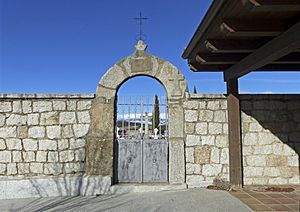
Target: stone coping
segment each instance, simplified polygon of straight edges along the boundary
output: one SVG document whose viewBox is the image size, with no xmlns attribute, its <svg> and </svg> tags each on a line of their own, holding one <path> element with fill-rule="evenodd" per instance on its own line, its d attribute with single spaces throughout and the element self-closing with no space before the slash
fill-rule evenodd
<svg viewBox="0 0 300 212">
<path fill-rule="evenodd" d="M 0 94 L 0 99 L 93 99 L 95 98 L 95 94 Z M 256 98 L 257 99 L 298 99 L 300 98 L 300 94 L 240 94 L 240 98 L 244 100 Z M 189 94 L 189 98 L 192 99 L 226 99 L 226 94 Z"/>
<path fill-rule="evenodd" d="M 254 99 L 262 100 L 264 99 L 268 100 L 285 99 L 300 99 L 300 94 L 239 94 L 239 96 L 241 100 Z M 225 94 L 189 94 L 189 98 L 192 99 L 226 99 L 227 95 Z"/>
<path fill-rule="evenodd" d="M 95 94 L 0 94 L 0 99 L 93 99 L 95 98 Z"/>
<path fill-rule="evenodd" d="M 190 99 L 226 99 L 226 95 L 222 94 L 190 94 Z"/>
<path fill-rule="evenodd" d="M 300 94 L 240 94 L 239 96 L 241 100 L 253 99 L 262 100 L 274 100 L 279 99 L 283 100 L 296 99 L 300 99 Z"/>
</svg>

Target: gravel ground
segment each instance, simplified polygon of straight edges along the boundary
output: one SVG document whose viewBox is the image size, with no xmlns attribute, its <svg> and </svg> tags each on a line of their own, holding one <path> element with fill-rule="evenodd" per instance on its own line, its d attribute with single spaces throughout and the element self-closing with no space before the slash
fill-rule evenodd
<svg viewBox="0 0 300 212">
<path fill-rule="evenodd" d="M 119 194 L 119 195 L 83 197 L 82 196 L 72 197 L 59 197 L 37 198 L 18 199 L 6 200 L 0 200 L 0 211 L 22 211 L 26 212 L 43 211 L 70 211 L 74 212 L 81 211 L 89 212 L 96 211 L 123 212 L 148 212 L 153 211 L 170 212 L 175 211 L 194 212 L 199 212 L 203 211 L 207 212 L 214 211 L 236 211 L 240 212 L 247 211 L 251 211 L 249 208 L 236 198 L 232 196 L 228 193 L 223 191 L 218 191 L 203 189 L 187 189 L 189 190 L 173 191 L 167 191 L 143 193 Z"/>
</svg>

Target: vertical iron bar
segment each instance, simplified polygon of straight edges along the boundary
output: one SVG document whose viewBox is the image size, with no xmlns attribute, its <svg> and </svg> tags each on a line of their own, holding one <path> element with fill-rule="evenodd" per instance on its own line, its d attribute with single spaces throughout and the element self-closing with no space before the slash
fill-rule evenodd
<svg viewBox="0 0 300 212">
<path fill-rule="evenodd" d="M 144 110 L 143 105 L 143 96 L 141 96 L 140 104 L 141 106 L 140 111 L 141 109 L 140 113 L 141 111 L 141 118 L 140 116 L 141 122 L 141 137 L 143 137 L 143 111 L 144 113 L 143 108 Z"/>
<path fill-rule="evenodd" d="M 154 132 L 155 125 L 154 127 L 155 119 L 155 112 L 156 114 L 155 107 L 155 96 L 153 97 L 152 110 L 152 117 L 151 121 L 152 125 L 151 124 L 152 128 L 152 132 L 154 136 L 155 135 Z"/>
<path fill-rule="evenodd" d="M 130 139 L 130 125 L 131 113 L 130 106 L 131 102 L 131 98 L 129 95 L 128 100 L 128 112 L 129 116 L 128 123 L 128 139 Z"/>
<path fill-rule="evenodd" d="M 149 96 L 147 96 L 147 100 L 146 105 L 147 103 L 147 110 L 146 108 L 147 112 L 148 116 L 147 114 L 147 120 L 146 121 L 148 122 L 146 123 L 148 127 L 146 128 L 148 128 L 147 133 L 146 137 L 147 135 L 147 139 L 148 139 L 150 135 L 149 130 Z"/>
<path fill-rule="evenodd" d="M 135 95 L 134 102 L 134 120 L 135 118 L 134 125 L 134 135 L 136 139 L 137 137 L 137 98 Z"/>
<path fill-rule="evenodd" d="M 164 108 L 162 107 L 164 107 L 162 103 L 162 97 L 160 96 L 158 97 L 159 101 L 159 109 L 160 107 L 159 115 L 159 127 L 158 125 L 159 129 L 159 139 L 161 139 L 161 118 L 162 120 L 161 113 L 162 115 L 161 110 L 162 112 Z"/>
<path fill-rule="evenodd" d="M 122 117 L 123 115 L 122 124 L 122 137 L 123 139 L 125 135 L 124 128 L 125 113 L 125 107 L 124 96 L 122 96 Z"/>
<path fill-rule="evenodd" d="M 165 97 L 163 97 L 163 103 L 164 105 L 162 110 L 163 112 L 161 113 L 164 113 L 164 117 L 165 129 L 166 130 L 167 121 L 166 123 L 167 119 L 166 121 L 166 110 Z M 162 132 L 162 136 L 163 138 L 163 134 Z"/>
<path fill-rule="evenodd" d="M 143 165 L 144 161 L 143 156 L 143 114 L 144 110 L 143 112 L 144 108 L 143 97 L 142 95 L 140 101 L 141 109 L 140 107 L 141 113 L 140 117 L 141 121 L 141 140 L 140 138 L 141 146 L 141 174 L 140 178 L 141 177 L 140 181 L 142 184 L 143 180 Z"/>
<path fill-rule="evenodd" d="M 168 100 L 166 96 L 165 101 L 165 115 L 166 113 L 165 117 L 166 121 L 165 119 L 166 123 L 165 130 L 165 139 L 167 139 L 169 132 L 168 133 L 169 127 L 168 128 L 169 123 L 169 119 L 168 108 Z"/>
<path fill-rule="evenodd" d="M 140 140 L 141 144 L 141 184 L 143 181 L 143 168 L 144 164 L 142 163 L 144 163 L 143 152 L 143 139 Z"/>
</svg>

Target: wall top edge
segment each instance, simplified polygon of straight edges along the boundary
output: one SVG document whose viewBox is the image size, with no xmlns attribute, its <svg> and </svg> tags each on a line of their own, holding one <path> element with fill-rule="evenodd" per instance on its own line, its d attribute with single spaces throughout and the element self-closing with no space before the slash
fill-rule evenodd
<svg viewBox="0 0 300 212">
<path fill-rule="evenodd" d="M 95 98 L 95 94 L 0 94 L 0 99 L 93 99 Z"/>
<path fill-rule="evenodd" d="M 226 99 L 226 95 L 222 94 L 190 94 L 190 99 Z"/>
<path fill-rule="evenodd" d="M 300 94 L 240 94 L 239 96 L 240 100 L 252 100 L 250 99 L 257 100 L 300 100 Z"/>
<path fill-rule="evenodd" d="M 93 99 L 95 98 L 95 94 L 0 94 L 0 99 Z M 267 99 L 281 98 L 285 99 L 292 98 L 300 98 L 300 94 L 241 94 L 239 95 L 241 99 L 250 99 L 254 98 Z M 226 99 L 227 94 L 189 94 L 189 99 Z"/>
<path fill-rule="evenodd" d="M 300 94 L 239 94 L 239 96 L 241 100 L 252 99 L 300 99 Z M 189 99 L 225 99 L 227 98 L 227 94 L 189 94 Z"/>
</svg>

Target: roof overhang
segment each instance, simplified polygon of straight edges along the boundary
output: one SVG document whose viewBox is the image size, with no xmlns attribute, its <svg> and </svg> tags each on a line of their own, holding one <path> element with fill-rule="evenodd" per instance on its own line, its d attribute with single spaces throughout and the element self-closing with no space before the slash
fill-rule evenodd
<svg viewBox="0 0 300 212">
<path fill-rule="evenodd" d="M 192 71 L 199 72 L 223 72 L 225 81 L 240 77 L 252 71 L 300 71 L 300 0 L 214 0 L 184 52 L 182 57 L 187 60 Z"/>
</svg>

